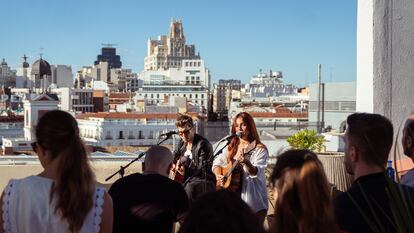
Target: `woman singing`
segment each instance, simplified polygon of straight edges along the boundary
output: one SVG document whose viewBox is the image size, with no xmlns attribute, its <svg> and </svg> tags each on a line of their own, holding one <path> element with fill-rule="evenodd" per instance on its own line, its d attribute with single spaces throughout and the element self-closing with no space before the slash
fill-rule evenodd
<svg viewBox="0 0 414 233">
<path fill-rule="evenodd" d="M 268 153 L 266 146 L 261 143 L 253 118 L 247 112 L 240 112 L 233 120 L 231 131 L 232 135 L 239 131 L 242 136 L 233 138 L 228 147 L 223 150 L 224 152 L 214 160 L 212 168 L 217 180 L 217 187 L 224 188 L 240 193 L 242 198 L 250 207 L 259 219 L 260 223 L 263 223 L 268 210 L 268 203 L 265 173 L 265 169 L 267 165 Z"/>
</svg>

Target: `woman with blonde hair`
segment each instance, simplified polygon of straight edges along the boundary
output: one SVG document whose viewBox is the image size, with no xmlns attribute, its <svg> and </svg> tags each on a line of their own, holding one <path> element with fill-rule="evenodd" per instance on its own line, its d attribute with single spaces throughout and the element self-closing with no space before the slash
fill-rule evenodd
<svg viewBox="0 0 414 233">
<path fill-rule="evenodd" d="M 273 226 L 270 226 L 270 232 L 309 233 L 337 233 L 339 231 L 334 219 L 333 204 L 332 206 L 329 184 L 320 161 L 314 153 L 308 150 L 290 150 L 279 155 L 271 176 L 270 181 L 274 188 L 276 202 L 275 207 L 275 218 Z"/>
<path fill-rule="evenodd" d="M 46 113 L 41 117 L 36 127 L 36 142 L 32 143 L 33 150 L 37 153 L 40 162 L 44 170 L 40 174 L 20 179 L 14 179 L 10 180 L 1 197 L 2 209 L 0 216 L 0 233 L 12 233 L 16 232 L 23 233 L 56 232 L 92 232 L 101 233 L 112 232 L 112 200 L 103 188 L 95 186 L 95 179 L 89 163 L 88 153 L 80 137 L 77 122 L 69 113 L 57 110 L 53 110 Z"/>
<path fill-rule="evenodd" d="M 262 225 L 267 214 L 268 204 L 265 171 L 267 165 L 268 153 L 266 146 L 261 143 L 256 127 L 255 123 L 251 115 L 245 112 L 242 112 L 237 114 L 233 120 L 231 131 L 232 135 L 238 133 L 241 137 L 234 137 L 227 148 L 224 148 L 224 153 L 221 154 L 214 160 L 212 168 L 217 180 L 217 187 L 228 189 L 240 194 L 242 199 L 247 203 L 258 218 Z"/>
</svg>

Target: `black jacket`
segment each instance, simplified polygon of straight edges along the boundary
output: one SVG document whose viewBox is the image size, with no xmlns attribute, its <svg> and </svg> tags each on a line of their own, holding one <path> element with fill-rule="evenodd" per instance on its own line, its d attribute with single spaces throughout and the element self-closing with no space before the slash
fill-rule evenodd
<svg viewBox="0 0 414 233">
<path fill-rule="evenodd" d="M 211 144 L 208 140 L 201 136 L 197 134 L 194 135 L 193 145 L 191 151 L 193 158 L 190 167 L 186 168 L 184 180 L 185 180 L 191 176 L 198 177 L 204 179 L 205 174 L 207 174 L 207 179 L 215 183 L 215 177 L 212 171 L 212 163 L 211 159 L 213 155 L 213 149 Z M 186 150 L 186 144 L 181 138 L 179 143 L 173 153 L 174 155 L 174 163 L 182 156 L 183 156 Z"/>
<path fill-rule="evenodd" d="M 388 178 L 386 172 L 363 176 L 354 181 L 352 185 L 348 191 L 337 196 L 334 200 L 335 216 L 341 230 L 351 233 L 371 233 L 378 232 L 372 230 L 368 222 L 372 221 L 376 225 L 382 226 L 385 232 L 394 233 L 400 232 L 393 227 L 395 220 L 391 209 L 394 207 L 397 208 L 397 212 L 409 220 L 405 222 L 414 222 L 414 190 L 407 186 L 398 184 Z M 398 206 L 399 200 L 405 200 L 407 205 Z M 398 198 L 394 199 L 393 193 L 397 194 Z M 362 213 L 368 218 L 369 219 L 365 219 Z M 403 221 L 400 217 L 396 217 Z"/>
</svg>

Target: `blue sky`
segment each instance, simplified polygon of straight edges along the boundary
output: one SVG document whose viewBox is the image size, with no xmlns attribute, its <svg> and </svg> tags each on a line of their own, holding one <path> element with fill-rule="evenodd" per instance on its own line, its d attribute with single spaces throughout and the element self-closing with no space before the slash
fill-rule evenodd
<svg viewBox="0 0 414 233">
<path fill-rule="evenodd" d="M 187 43 L 196 45 L 196 52 L 199 52 L 211 72 L 213 81 L 220 79 L 239 79 L 245 82 L 260 69 L 278 71 L 282 71 L 286 82 L 302 86 L 316 81 L 318 63 L 322 63 L 322 79 L 327 82 L 352 81 L 356 79 L 356 22 L 357 0 L 248 0 L 211 0 L 207 1 L 185 0 L 166 0 L 148 1 L 124 0 L 114 1 L 100 0 L 14 0 L 1 2 L 0 21 L 3 27 L 0 37 L 0 58 L 4 58 L 14 69 L 21 64 L 21 57 L 25 52 L 29 57 L 29 63 L 33 63 L 39 56 L 40 48 L 44 48 L 42 56 L 52 64 L 63 64 L 72 65 L 74 71 L 85 65 L 92 65 L 101 48 L 101 43 L 115 43 L 124 68 L 130 68 L 137 72 L 142 70 L 147 48 L 147 39 L 167 34 L 171 17 L 182 19 Z"/>
</svg>

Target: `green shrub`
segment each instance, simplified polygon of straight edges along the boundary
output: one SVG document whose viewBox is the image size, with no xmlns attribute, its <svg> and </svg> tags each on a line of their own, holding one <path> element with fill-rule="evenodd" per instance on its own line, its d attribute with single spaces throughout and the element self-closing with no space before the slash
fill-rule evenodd
<svg viewBox="0 0 414 233">
<path fill-rule="evenodd" d="M 321 151 L 324 145 L 324 137 L 320 135 L 318 135 L 316 131 L 312 130 L 304 129 L 291 136 L 287 139 L 287 141 L 292 148 L 295 149 L 308 149 L 312 151 L 318 152 L 322 152 Z"/>
</svg>

